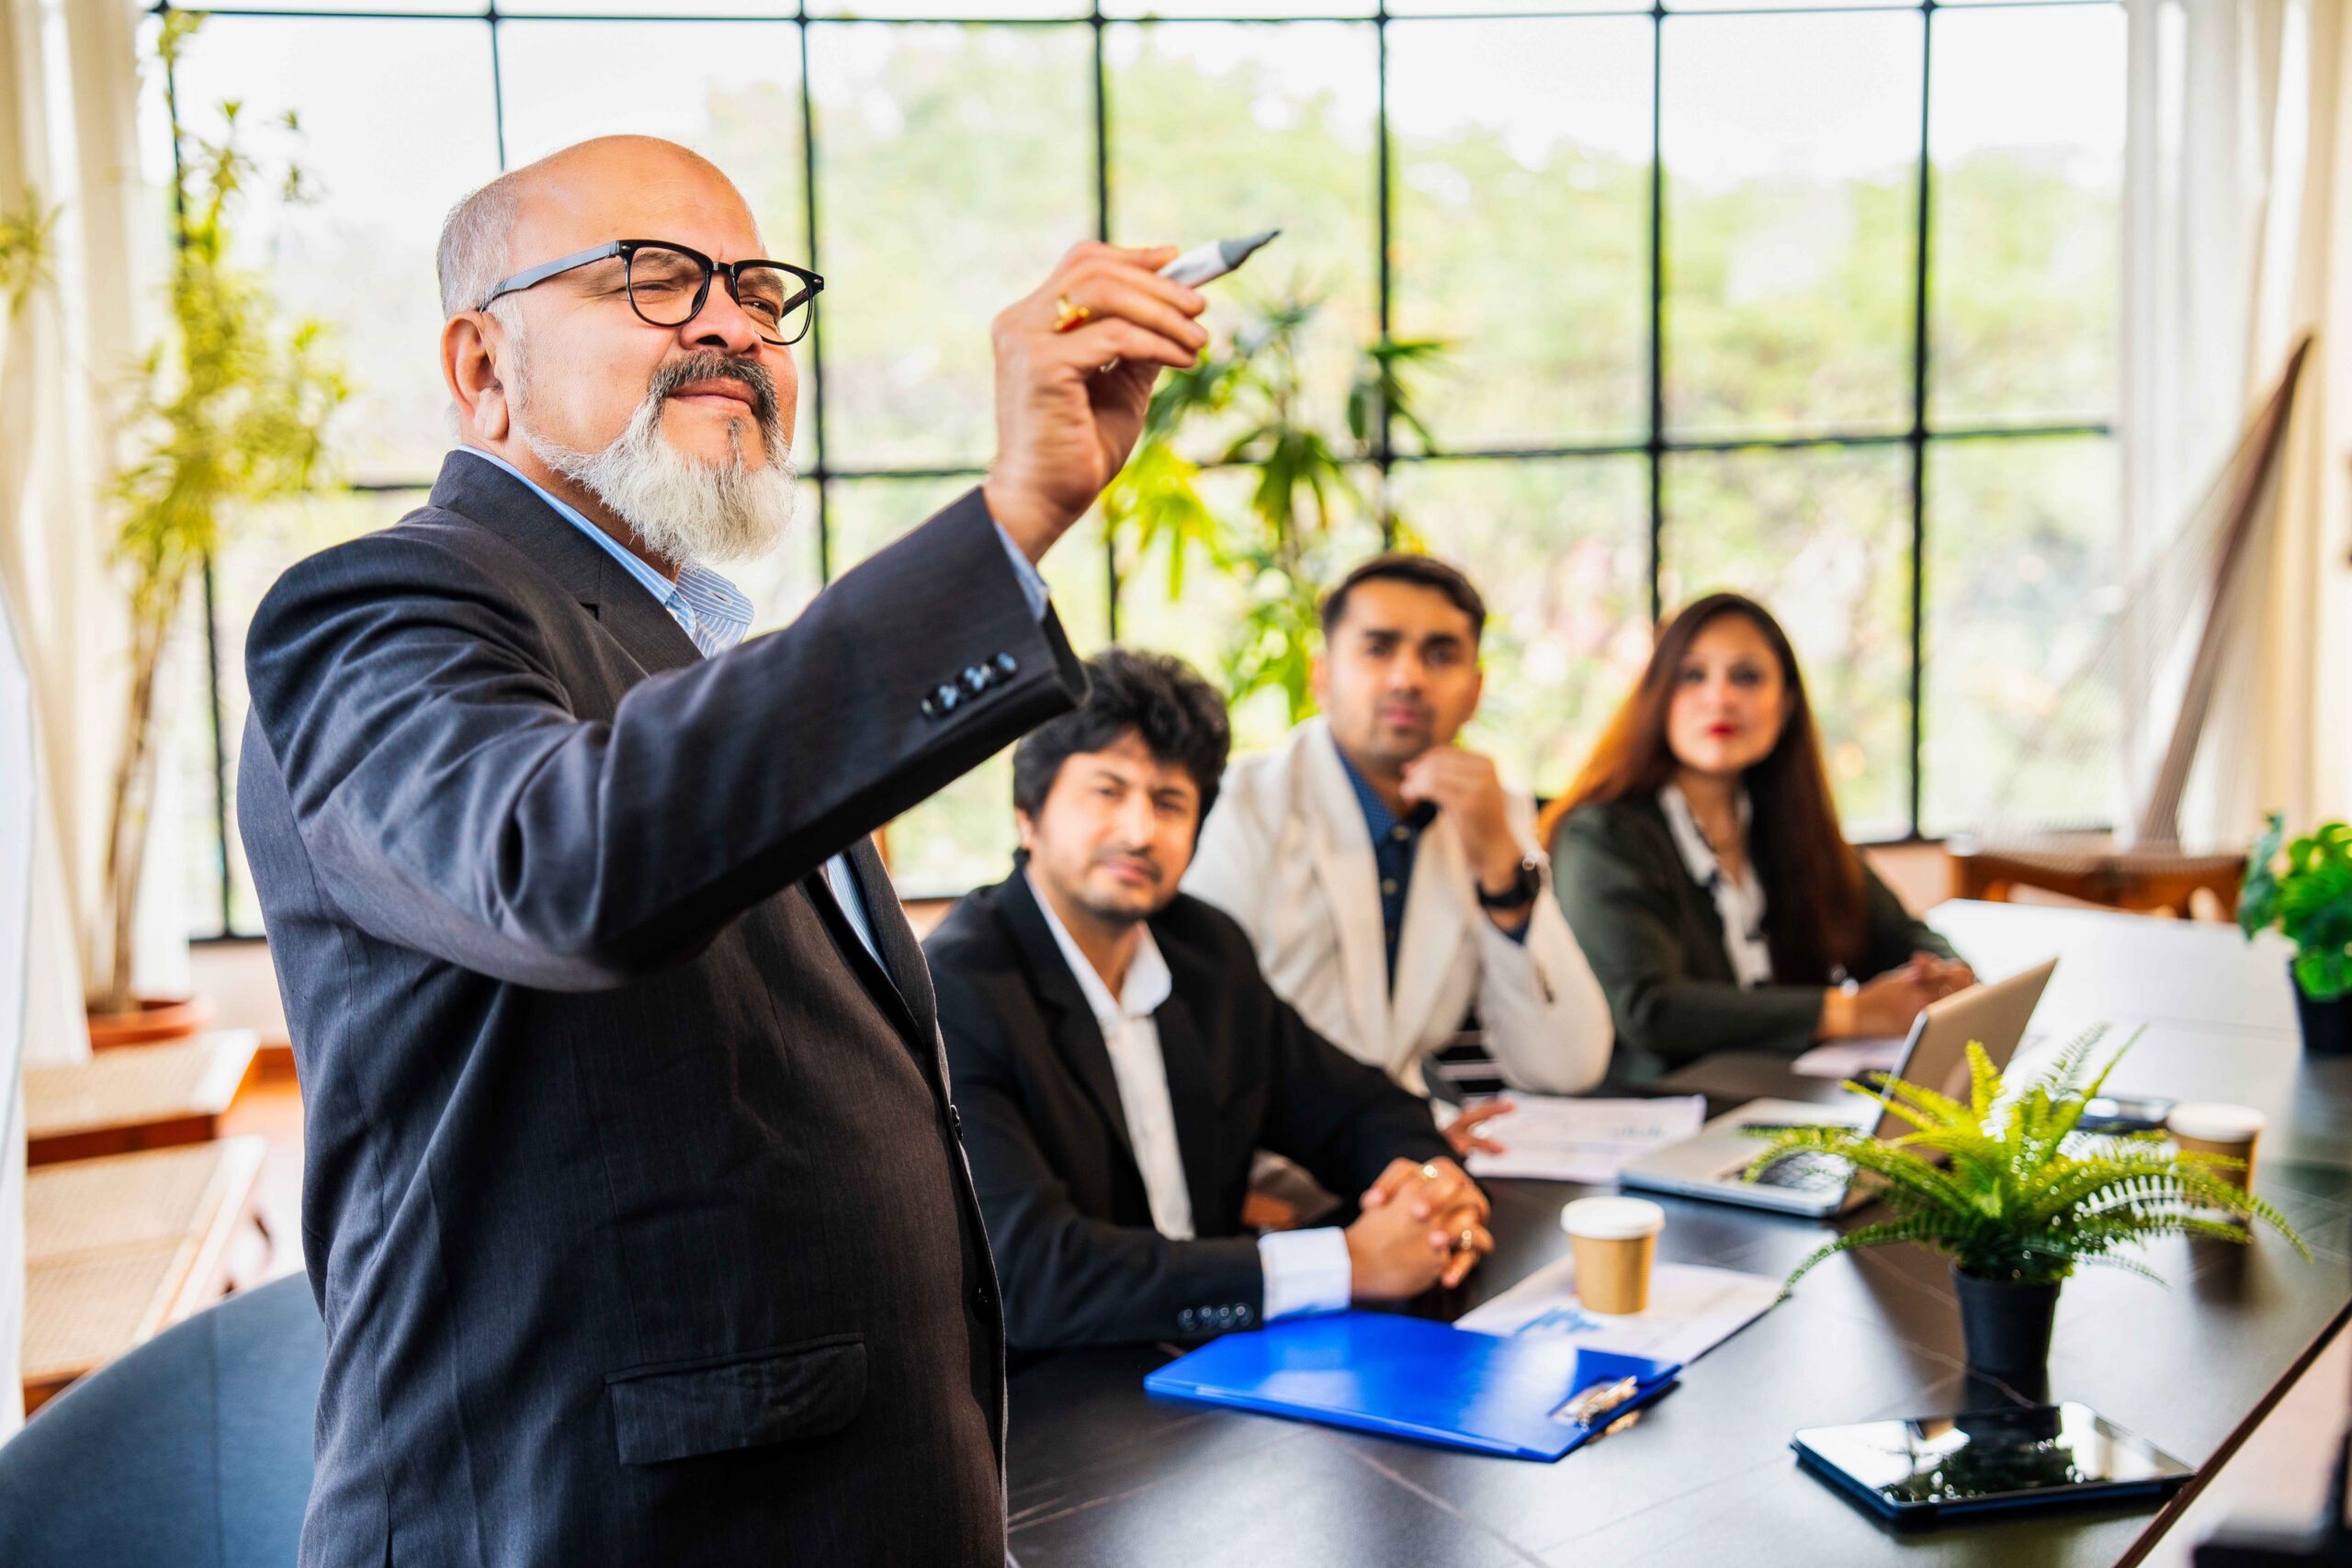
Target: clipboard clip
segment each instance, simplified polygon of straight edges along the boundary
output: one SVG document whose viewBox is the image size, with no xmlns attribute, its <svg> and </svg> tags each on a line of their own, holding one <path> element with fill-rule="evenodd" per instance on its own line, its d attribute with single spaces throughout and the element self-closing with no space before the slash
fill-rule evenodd
<svg viewBox="0 0 2352 1568">
<path fill-rule="evenodd" d="M 1611 1382 L 1597 1382 L 1573 1395 L 1553 1412 L 1553 1418 L 1592 1429 L 1600 1424 L 1602 1417 L 1634 1398 L 1642 1386 L 1636 1377 L 1629 1375 Z"/>
</svg>

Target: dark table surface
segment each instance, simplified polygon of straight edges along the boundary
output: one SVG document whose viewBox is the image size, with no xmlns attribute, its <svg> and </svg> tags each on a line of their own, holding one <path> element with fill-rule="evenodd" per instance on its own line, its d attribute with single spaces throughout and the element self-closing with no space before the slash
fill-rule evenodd
<svg viewBox="0 0 2352 1568">
<path fill-rule="evenodd" d="M 1799 1427 L 1956 1410 L 1970 1399 L 1948 1266 L 1916 1248 L 1897 1247 L 1837 1258 L 1812 1272 L 1788 1300 L 1702 1358 L 1635 1427 L 1549 1465 L 1476 1456 L 1328 1427 L 1148 1398 L 1141 1379 L 1179 1352 L 1165 1346 L 1063 1353 L 1021 1370 L 1011 1383 L 1011 1545 L 1021 1565 L 1329 1564 L 1838 1564 L 1890 1562 L 2090 1565 L 2132 1561 L 2170 1520 L 2152 1507 L 2035 1515 L 1898 1533 L 1797 1469 L 1786 1443 Z M 2233 929 L 2079 911 L 1951 902 L 1930 918 L 1988 977 L 2056 953 L 2063 957 L 2034 1030 L 2059 1039 L 2089 1021 L 2147 1028 L 2110 1085 L 2118 1091 L 2249 1103 L 2268 1116 L 2256 1181 L 2312 1245 L 2310 1265 L 2272 1236 L 2249 1248 L 2180 1240 L 2141 1252 L 2166 1285 L 2094 1268 L 2064 1286 L 2052 1358 L 2052 1397 L 2079 1400 L 2199 1468 L 2225 1456 L 2352 1306 L 2352 1061 L 2306 1062 L 2299 1050 L 2281 946 L 2245 943 Z M 1781 1274 L 1832 1234 L 1829 1224 L 1668 1198 L 1659 1258 Z M 1566 1251 L 1558 1207 L 1589 1190 L 1558 1182 L 1492 1182 L 1498 1252 L 1462 1291 L 1422 1309 L 1454 1317 Z M 1713 1110 L 1758 1094 L 1824 1091 L 1770 1059 L 1730 1055 L 1684 1074 L 1679 1087 L 1708 1091 Z"/>
</svg>

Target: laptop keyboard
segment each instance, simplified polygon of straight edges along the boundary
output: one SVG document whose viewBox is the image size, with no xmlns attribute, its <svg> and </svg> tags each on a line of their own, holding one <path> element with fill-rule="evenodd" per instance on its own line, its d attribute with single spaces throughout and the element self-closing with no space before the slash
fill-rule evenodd
<svg viewBox="0 0 2352 1568">
<path fill-rule="evenodd" d="M 1757 1179 L 1758 1185 L 1798 1190 L 1826 1192 L 1840 1190 L 1849 1185 L 1854 1172 L 1851 1163 L 1838 1156 L 1816 1153 L 1794 1155 L 1775 1164 Z"/>
</svg>

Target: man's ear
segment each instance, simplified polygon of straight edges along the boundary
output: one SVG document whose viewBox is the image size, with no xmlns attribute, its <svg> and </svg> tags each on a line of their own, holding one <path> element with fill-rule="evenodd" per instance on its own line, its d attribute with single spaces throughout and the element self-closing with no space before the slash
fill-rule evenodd
<svg viewBox="0 0 2352 1568">
<path fill-rule="evenodd" d="M 465 310 L 446 321 L 441 341 L 443 376 L 457 410 L 461 432 L 468 439 L 489 446 L 503 441 L 511 430 L 512 412 L 500 361 L 509 351 L 503 330 L 486 312 Z"/>
<path fill-rule="evenodd" d="M 1318 649 L 1310 658 L 1309 690 L 1317 709 L 1328 708 L 1328 649 Z"/>
<path fill-rule="evenodd" d="M 1015 812 L 1018 848 L 1025 852 L 1035 852 L 1035 823 L 1029 813 L 1017 807 Z"/>
</svg>

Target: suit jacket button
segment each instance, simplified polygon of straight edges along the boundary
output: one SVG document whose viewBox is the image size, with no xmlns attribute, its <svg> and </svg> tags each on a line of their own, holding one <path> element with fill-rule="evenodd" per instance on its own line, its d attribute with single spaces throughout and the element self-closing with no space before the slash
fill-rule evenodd
<svg viewBox="0 0 2352 1568">
<path fill-rule="evenodd" d="M 927 694 L 922 701 L 921 711 L 925 717 L 936 719 L 940 716 L 940 711 L 934 696 Z"/>
<path fill-rule="evenodd" d="M 1193 1308 L 1187 1307 L 1180 1310 L 1178 1316 L 1179 1327 L 1188 1331 L 1195 1327 L 1196 1314 Z"/>
<path fill-rule="evenodd" d="M 964 688 L 969 694 L 977 696 L 986 691 L 993 679 L 989 669 L 981 665 L 966 666 L 961 677 Z"/>
<path fill-rule="evenodd" d="M 993 661 L 995 668 L 1001 676 L 1009 678 L 1017 673 L 1018 664 L 1013 656 L 1005 652 L 1000 652 Z"/>
<path fill-rule="evenodd" d="M 961 701 L 963 694 L 956 685 L 943 683 L 935 688 L 932 699 L 941 713 L 952 713 Z"/>
<path fill-rule="evenodd" d="M 1237 1309 L 1236 1318 L 1237 1322 L 1245 1326 L 1249 1325 L 1254 1315 L 1253 1309 L 1244 1303 Z"/>
</svg>

